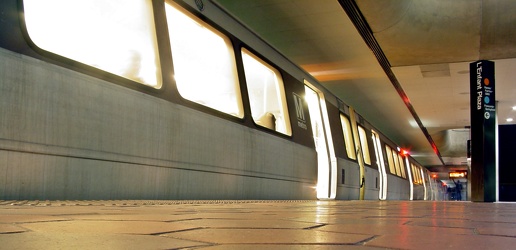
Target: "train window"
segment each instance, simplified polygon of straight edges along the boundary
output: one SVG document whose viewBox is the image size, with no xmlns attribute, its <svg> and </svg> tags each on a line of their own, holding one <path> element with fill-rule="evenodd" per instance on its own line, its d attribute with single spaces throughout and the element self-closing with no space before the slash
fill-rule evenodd
<svg viewBox="0 0 516 250">
<path fill-rule="evenodd" d="M 101 0 L 75 1 L 63 0 L 23 0 L 25 22 L 28 34 L 33 43 L 40 48 L 47 51 L 85 64 L 134 81 L 157 88 L 161 87 L 162 81 L 151 0 L 137 1 L 113 0 L 109 1 Z"/>
<path fill-rule="evenodd" d="M 406 178 L 405 164 L 404 163 L 403 158 L 399 153 L 398 156 L 399 162 L 401 173 L 401 177 Z"/>
<path fill-rule="evenodd" d="M 420 168 L 418 167 L 416 167 L 416 171 L 418 178 L 418 184 L 421 184 L 422 182 Z"/>
<path fill-rule="evenodd" d="M 179 93 L 183 98 L 228 114 L 241 118 L 243 117 L 243 107 L 237 73 L 235 57 L 230 39 L 198 18 L 184 10 L 176 4 L 167 2 L 165 6 L 166 11 L 173 62 L 174 76 Z"/>
<path fill-rule="evenodd" d="M 419 184 L 423 184 L 422 173 L 422 171 L 420 167 L 418 167 L 418 172 L 419 180 Z"/>
<path fill-rule="evenodd" d="M 364 162 L 365 164 L 370 165 L 371 165 L 371 161 L 370 156 L 368 144 L 366 132 L 364 128 L 360 126 L 358 126 L 358 129 L 361 146 L 363 154 Z"/>
<path fill-rule="evenodd" d="M 419 167 L 416 167 L 416 172 L 417 176 L 418 184 L 421 184 L 422 183 L 421 178 L 420 171 Z"/>
<path fill-rule="evenodd" d="M 285 96 L 282 78 L 278 70 L 274 68 L 244 48 L 242 48 L 242 56 L 250 103 L 252 116 L 256 124 L 276 131 L 287 135 L 291 135 L 291 131 Z"/>
<path fill-rule="evenodd" d="M 343 131 L 345 146 L 348 158 L 355 160 L 356 160 L 356 154 L 355 150 L 356 150 L 354 145 L 352 131 L 349 119 L 341 113 L 340 117 Z"/>
<path fill-rule="evenodd" d="M 386 144 L 385 149 L 386 147 L 386 153 L 388 160 L 390 173 L 396 175 L 396 172 L 394 163 L 392 153 L 392 149 L 388 146 Z"/>
<path fill-rule="evenodd" d="M 400 168 L 398 155 L 396 151 L 394 150 L 392 150 L 392 155 L 396 171 L 396 175 L 401 176 L 401 170 Z"/>
<path fill-rule="evenodd" d="M 413 183 L 417 183 L 417 175 L 415 166 L 412 164 L 411 165 L 412 175 L 413 179 Z"/>
<path fill-rule="evenodd" d="M 412 165 L 413 175 L 414 181 L 412 181 L 416 184 L 420 184 L 421 183 L 420 178 L 419 172 L 419 168 L 413 164 Z"/>
</svg>

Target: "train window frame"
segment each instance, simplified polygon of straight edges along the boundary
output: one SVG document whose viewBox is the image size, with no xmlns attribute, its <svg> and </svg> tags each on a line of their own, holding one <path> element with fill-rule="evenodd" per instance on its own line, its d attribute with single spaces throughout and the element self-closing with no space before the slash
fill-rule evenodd
<svg viewBox="0 0 516 250">
<path fill-rule="evenodd" d="M 396 170 L 396 175 L 400 177 L 401 177 L 401 170 L 399 162 L 398 153 L 394 150 L 392 150 L 392 155 Z"/>
<path fill-rule="evenodd" d="M 351 125 L 350 121 L 348 117 L 341 113 L 340 115 L 342 131 L 343 131 L 343 136 L 345 147 L 346 152 L 349 159 L 356 160 L 357 160 L 356 153 L 356 149 L 355 144 L 353 140 L 353 134 Z"/>
<path fill-rule="evenodd" d="M 124 1 L 119 4 L 111 2 L 99 6 L 103 8 L 94 8 L 100 4 L 92 1 L 83 1 L 80 6 L 65 0 L 54 0 L 54 2 L 34 0 L 22 0 L 23 20 L 28 41 L 39 50 L 86 65 L 155 89 L 161 89 L 163 85 L 160 56 L 153 1 L 149 0 L 136 2 L 132 5 Z M 88 14 L 87 18 L 81 18 Z"/>
<path fill-rule="evenodd" d="M 402 178 L 406 178 L 406 174 L 405 165 L 403 160 L 403 156 L 400 154 L 398 154 L 398 159 L 400 167 L 401 172 L 401 176 Z"/>
<path fill-rule="evenodd" d="M 292 136 L 292 131 L 285 92 L 285 88 L 282 76 L 279 70 L 245 47 L 241 47 L 240 51 L 242 59 L 242 63 L 245 79 L 251 112 L 251 116 L 255 124 L 268 129 L 288 136 Z M 269 75 L 267 80 L 262 77 L 266 75 Z M 261 93 L 261 97 L 256 96 Z M 256 74 L 260 72 L 262 74 Z"/>
<path fill-rule="evenodd" d="M 359 138 L 362 150 L 362 154 L 364 162 L 365 165 L 371 166 L 371 159 L 368 140 L 366 139 L 368 138 L 367 133 L 364 127 L 358 125 L 358 130 Z"/>
<path fill-rule="evenodd" d="M 411 164 L 412 168 L 413 178 L 414 178 L 413 183 L 418 185 L 420 184 L 420 180 L 419 171 L 418 173 L 419 168 L 414 164 Z"/>
<path fill-rule="evenodd" d="M 394 163 L 393 154 L 392 156 L 392 151 L 393 151 L 391 147 L 387 145 L 385 145 L 387 158 L 388 159 L 389 169 L 390 174 L 395 175 L 396 175 L 396 169 Z"/>
<path fill-rule="evenodd" d="M 184 99 L 243 120 L 245 115 L 234 47 L 230 37 L 173 1 L 166 1 L 164 5 L 170 43 L 175 85 L 179 94 Z"/>
<path fill-rule="evenodd" d="M 421 184 L 421 180 L 420 171 L 419 167 L 416 166 L 416 172 L 415 170 L 417 177 L 417 184 Z"/>
</svg>

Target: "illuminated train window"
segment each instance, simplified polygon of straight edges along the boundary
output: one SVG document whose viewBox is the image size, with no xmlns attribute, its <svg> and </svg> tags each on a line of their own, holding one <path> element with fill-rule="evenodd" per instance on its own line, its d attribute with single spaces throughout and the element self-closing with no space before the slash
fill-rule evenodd
<svg viewBox="0 0 516 250">
<path fill-rule="evenodd" d="M 395 165 L 396 171 L 396 175 L 401 176 L 401 169 L 398 156 L 397 152 L 394 150 L 392 150 L 392 154 L 394 163 Z"/>
<path fill-rule="evenodd" d="M 388 160 L 390 173 L 396 175 L 396 170 L 393 158 L 392 149 L 388 146 L 386 144 L 385 149 L 386 147 L 386 153 Z"/>
<path fill-rule="evenodd" d="M 350 159 L 356 160 L 356 154 L 355 150 L 356 150 L 353 142 L 353 138 L 352 131 L 349 119 L 341 113 L 340 117 L 343 131 L 344 139 L 347 155 Z"/>
<path fill-rule="evenodd" d="M 161 88 L 162 80 L 158 54 L 156 35 L 151 0 L 132 1 L 120 0 L 93 0 L 81 1 L 59 0 L 23 0 L 26 27 L 29 37 L 35 45 L 44 50 L 94 67 L 155 88 Z"/>
<path fill-rule="evenodd" d="M 418 173 L 417 171 L 418 177 L 418 183 L 421 184 L 423 183 L 421 172 L 421 168 L 417 167 Z"/>
<path fill-rule="evenodd" d="M 184 10 L 176 4 L 167 2 L 165 6 L 173 60 L 174 76 L 179 93 L 184 98 L 197 103 L 240 118 L 244 116 L 234 53 L 230 39 L 198 18 Z"/>
<path fill-rule="evenodd" d="M 398 155 L 399 163 L 401 171 L 401 177 L 406 178 L 405 164 L 404 163 L 403 158 L 399 153 Z"/>
<path fill-rule="evenodd" d="M 371 165 L 371 162 L 369 150 L 367 139 L 367 137 L 365 129 L 360 126 L 358 126 L 359 137 L 362 150 L 363 153 L 364 163 L 368 165 Z"/>
<path fill-rule="evenodd" d="M 419 168 L 413 164 L 411 164 L 412 168 L 413 179 L 413 183 L 418 184 L 422 183 L 421 178 L 420 180 L 420 175 Z"/>
<path fill-rule="evenodd" d="M 242 56 L 250 103 L 252 116 L 256 124 L 287 135 L 291 135 L 291 130 L 285 97 L 283 82 L 280 73 L 274 68 L 244 48 L 242 50 Z"/>
</svg>

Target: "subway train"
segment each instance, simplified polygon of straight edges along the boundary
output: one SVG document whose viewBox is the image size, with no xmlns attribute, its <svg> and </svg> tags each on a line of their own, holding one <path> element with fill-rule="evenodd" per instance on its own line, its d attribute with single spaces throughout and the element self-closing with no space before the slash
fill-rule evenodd
<svg viewBox="0 0 516 250">
<path fill-rule="evenodd" d="M 3 0 L 0 4 L 0 194 L 1 200 L 189 199 L 244 199 L 435 200 L 438 187 L 429 172 L 342 100 L 333 95 L 305 71 L 293 63 L 215 3 L 207 0 L 95 0 L 81 1 L 59 0 Z"/>
</svg>

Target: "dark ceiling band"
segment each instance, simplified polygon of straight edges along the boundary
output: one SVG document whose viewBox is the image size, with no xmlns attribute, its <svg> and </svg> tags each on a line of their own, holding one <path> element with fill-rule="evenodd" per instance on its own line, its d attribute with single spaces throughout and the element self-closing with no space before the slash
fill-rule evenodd
<svg viewBox="0 0 516 250">
<path fill-rule="evenodd" d="M 409 110 L 418 125 L 431 145 L 435 153 L 443 165 L 446 165 L 443 160 L 441 155 L 435 143 L 426 128 L 417 114 L 408 97 L 402 88 L 396 77 L 392 71 L 390 63 L 375 38 L 371 29 L 354 0 L 337 0 L 346 13 L 370 49 L 371 49 L 387 76 Z"/>
</svg>

